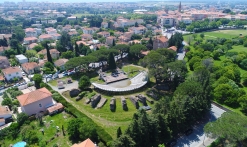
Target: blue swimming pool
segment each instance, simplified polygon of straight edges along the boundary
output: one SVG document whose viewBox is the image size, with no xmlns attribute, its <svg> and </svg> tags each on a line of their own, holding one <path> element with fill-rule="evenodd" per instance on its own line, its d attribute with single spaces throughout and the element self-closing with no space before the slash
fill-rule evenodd
<svg viewBox="0 0 247 147">
<path fill-rule="evenodd" d="M 19 142 L 13 145 L 13 147 L 25 147 L 26 146 L 26 142 L 22 141 L 20 142 Z"/>
</svg>

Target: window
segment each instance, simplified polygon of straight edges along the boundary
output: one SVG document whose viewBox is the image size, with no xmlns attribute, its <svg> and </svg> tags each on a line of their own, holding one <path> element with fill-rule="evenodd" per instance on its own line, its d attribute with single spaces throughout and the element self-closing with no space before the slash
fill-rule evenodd
<svg viewBox="0 0 247 147">
<path fill-rule="evenodd" d="M 42 104 L 39 104 L 39 107 L 42 107 Z"/>
<path fill-rule="evenodd" d="M 11 75 L 12 74 L 7 75 L 10 77 Z"/>
<path fill-rule="evenodd" d="M 16 76 L 17 75 L 20 73 L 16 72 Z"/>
</svg>

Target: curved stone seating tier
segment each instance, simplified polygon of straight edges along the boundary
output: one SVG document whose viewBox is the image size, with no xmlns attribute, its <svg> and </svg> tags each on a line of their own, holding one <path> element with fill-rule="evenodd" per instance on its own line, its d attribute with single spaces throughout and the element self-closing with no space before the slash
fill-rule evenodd
<svg viewBox="0 0 247 147">
<path fill-rule="evenodd" d="M 109 85 L 102 84 L 92 83 L 92 85 L 93 85 L 97 88 L 101 89 L 102 90 L 116 92 L 123 92 L 130 91 L 141 88 L 142 87 L 148 82 L 144 80 L 148 79 L 145 77 L 147 77 L 147 73 L 146 72 L 142 72 L 140 73 L 131 79 L 130 78 L 131 84 L 125 87 L 119 88 L 114 87 Z"/>
</svg>

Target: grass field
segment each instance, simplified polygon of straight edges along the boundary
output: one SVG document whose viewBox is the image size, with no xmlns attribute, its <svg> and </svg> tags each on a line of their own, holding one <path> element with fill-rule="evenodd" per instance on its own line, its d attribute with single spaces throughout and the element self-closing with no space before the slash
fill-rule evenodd
<svg viewBox="0 0 247 147">
<path fill-rule="evenodd" d="M 203 33 L 204 33 L 205 36 L 204 39 L 211 39 L 222 38 L 231 39 L 235 37 L 238 37 L 241 33 L 244 37 L 245 36 L 247 35 L 247 30 L 241 29 L 238 29 L 234 30 L 221 30 L 209 32 L 207 32 L 195 33 L 197 34 L 197 38 L 200 38 L 200 34 Z M 188 35 L 186 35 L 184 36 L 184 40 L 187 41 L 189 36 L 192 36 L 192 34 Z"/>
<path fill-rule="evenodd" d="M 126 99 L 128 110 L 127 111 L 123 111 L 120 99 L 121 96 L 113 96 L 101 95 L 102 97 L 107 99 L 107 101 L 102 108 L 98 109 L 96 109 L 92 108 L 90 104 L 85 104 L 86 97 L 78 101 L 75 100 L 75 98 L 71 98 L 68 91 L 67 91 L 63 93 L 63 97 L 64 96 L 69 99 L 69 100 L 73 105 L 95 121 L 98 125 L 102 126 L 113 138 L 116 138 L 116 131 L 118 127 L 121 127 L 122 131 L 126 130 L 133 117 L 133 114 L 137 111 L 135 107 L 128 98 L 129 98 L 130 95 L 123 95 Z M 114 113 L 110 109 L 110 100 L 112 97 L 116 98 L 116 109 Z M 149 104 L 151 103 L 147 102 L 149 106 L 153 107 L 154 104 Z M 140 107 L 141 106 L 143 104 L 139 103 Z M 137 93 L 135 94 L 130 94 L 133 95 L 137 95 Z"/>
<path fill-rule="evenodd" d="M 138 74 L 140 70 L 141 71 L 146 70 L 146 69 L 140 66 L 132 65 L 126 65 L 121 68 L 124 72 L 128 74 L 128 78 L 131 78 Z"/>
<path fill-rule="evenodd" d="M 55 138 L 49 142 L 46 146 L 49 147 L 53 147 L 55 143 L 56 144 L 60 147 L 68 147 L 72 145 L 72 144 L 69 140 L 68 136 L 66 133 L 68 126 L 67 124 L 70 119 L 74 118 L 70 115 L 64 112 L 63 112 L 50 117 L 49 115 L 42 118 L 44 123 L 44 125 L 42 126 L 40 126 L 38 121 L 36 120 L 32 121 L 28 126 L 31 126 L 33 130 L 35 130 L 36 133 L 40 141 L 38 142 L 43 142 L 48 141 L 53 137 Z M 8 140 L 10 139 L 4 140 L 4 142 L 6 147 L 10 145 L 10 144 L 14 144 L 22 140 L 21 136 L 20 135 L 14 140 Z M 65 132 L 66 135 L 64 136 L 63 137 L 62 128 L 62 124 L 63 124 Z M 42 134 L 41 129 L 44 129 L 44 135 Z M 59 128 L 59 131 L 57 131 L 56 126 L 60 127 Z M 55 134 L 58 133 L 59 135 L 55 137 Z M 25 126 L 22 126 L 21 130 Z"/>
</svg>

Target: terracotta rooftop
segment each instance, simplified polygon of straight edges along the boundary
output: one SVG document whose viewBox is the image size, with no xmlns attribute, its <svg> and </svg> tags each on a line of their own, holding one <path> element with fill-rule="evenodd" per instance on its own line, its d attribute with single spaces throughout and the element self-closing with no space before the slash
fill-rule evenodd
<svg viewBox="0 0 247 147">
<path fill-rule="evenodd" d="M 36 43 L 31 43 L 29 46 L 30 49 L 32 49 L 36 46 L 38 46 L 38 44 Z"/>
<path fill-rule="evenodd" d="M 75 144 L 70 147 L 96 147 L 96 146 L 89 138 L 84 141 L 78 144 Z"/>
<path fill-rule="evenodd" d="M 11 114 L 12 114 L 8 106 L 0 106 L 0 115 Z"/>
<path fill-rule="evenodd" d="M 38 40 L 37 39 L 36 37 L 27 37 L 23 39 L 25 40 L 24 41 Z"/>
<path fill-rule="evenodd" d="M 167 42 L 168 40 L 165 36 L 161 36 L 154 39 L 157 40 L 158 40 L 162 42 Z"/>
<path fill-rule="evenodd" d="M 52 36 L 48 34 L 43 34 L 38 37 L 44 39 L 47 38 L 52 38 Z"/>
<path fill-rule="evenodd" d="M 18 67 L 8 67 L 10 68 L 2 69 L 2 72 L 7 75 L 8 74 L 19 72 L 21 72 L 21 69 Z"/>
<path fill-rule="evenodd" d="M 169 49 L 174 51 L 177 52 L 177 47 L 176 46 L 172 46 L 167 49 Z"/>
<path fill-rule="evenodd" d="M 48 97 L 52 96 L 51 92 L 45 88 L 40 88 L 42 89 L 38 89 L 29 93 L 24 94 L 19 96 L 17 96 L 17 98 L 21 106 L 23 106 L 39 101 Z"/>
<path fill-rule="evenodd" d="M 57 50 L 55 49 L 51 49 L 49 50 L 51 54 L 54 53 L 61 53 Z M 39 50 L 38 54 L 44 54 L 44 56 L 47 52 L 46 49 L 44 49 L 40 51 Z"/>
<path fill-rule="evenodd" d="M 26 27 L 25 32 L 35 32 L 35 29 L 33 28 L 27 28 Z"/>
<path fill-rule="evenodd" d="M 64 107 L 61 103 L 57 103 L 52 106 L 48 108 L 47 109 L 49 113 L 51 113 L 57 110 L 64 108 Z"/>
<path fill-rule="evenodd" d="M 26 63 L 21 64 L 22 68 L 27 69 L 28 70 L 33 69 L 39 66 L 38 65 L 36 62 L 28 62 Z"/>
<path fill-rule="evenodd" d="M 68 60 L 69 59 L 59 59 L 54 62 L 55 66 L 61 66 L 65 64 Z"/>
</svg>

